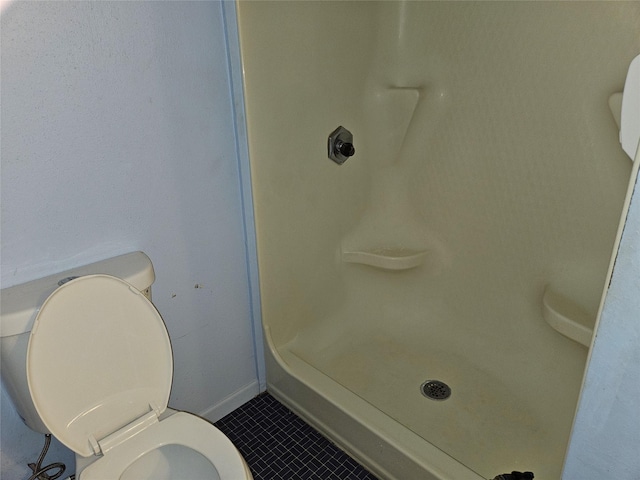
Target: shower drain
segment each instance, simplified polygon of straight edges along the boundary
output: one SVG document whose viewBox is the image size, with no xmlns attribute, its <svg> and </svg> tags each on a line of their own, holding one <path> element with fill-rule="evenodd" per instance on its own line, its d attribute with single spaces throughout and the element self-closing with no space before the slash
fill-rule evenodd
<svg viewBox="0 0 640 480">
<path fill-rule="evenodd" d="M 436 380 L 428 380 L 422 384 L 420 388 L 423 395 L 429 399 L 438 400 L 445 400 L 449 398 L 451 394 L 451 389 L 448 385 L 443 382 Z"/>
</svg>

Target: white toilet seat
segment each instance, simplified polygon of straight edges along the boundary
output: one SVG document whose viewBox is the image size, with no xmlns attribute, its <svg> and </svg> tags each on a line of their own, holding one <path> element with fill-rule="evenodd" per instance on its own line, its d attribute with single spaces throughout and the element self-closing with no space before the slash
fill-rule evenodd
<svg viewBox="0 0 640 480">
<path fill-rule="evenodd" d="M 27 349 L 27 379 L 32 400 L 43 422 L 58 439 L 82 458 L 77 473 L 80 480 L 167 480 L 171 479 L 252 480 L 251 473 L 239 452 L 227 437 L 209 422 L 191 414 L 167 409 L 173 371 L 171 344 L 163 320 L 151 302 L 137 289 L 123 280 L 109 275 L 87 275 L 64 284 L 50 295 L 42 305 L 36 317 Z M 73 351 L 62 355 L 51 355 L 50 346 L 66 343 L 73 345 Z"/>
<path fill-rule="evenodd" d="M 228 438 L 213 425 L 194 415 L 184 412 L 177 412 L 147 428 L 125 442 L 115 447 L 79 473 L 78 480 L 98 480 L 128 478 L 135 478 L 141 480 L 167 478 L 178 478 L 196 478 L 204 480 L 201 466 L 195 466 L 185 463 L 176 467 L 180 469 L 177 475 L 168 464 L 170 460 L 165 458 L 160 473 L 144 465 L 135 466 L 145 455 L 157 452 L 162 447 L 175 445 L 185 447 L 200 454 L 211 463 L 210 475 L 206 475 L 207 480 L 251 480 L 252 476 L 243 458 Z M 136 473 L 127 476 L 125 472 L 132 467 Z M 149 463 L 154 467 L 159 462 L 155 460 Z M 188 472 L 188 468 L 197 468 L 196 472 Z"/>
<path fill-rule="evenodd" d="M 27 378 L 30 393 L 38 414 L 49 431 L 67 447 L 85 458 L 100 452 L 96 443 L 153 410 L 160 415 L 168 405 L 173 374 L 173 357 L 169 337 L 162 318 L 153 305 L 139 290 L 121 279 L 106 275 L 87 275 L 66 283 L 53 292 L 43 303 L 36 317 L 27 348 Z M 58 355 L 51 355 L 52 345 L 70 346 Z"/>
</svg>

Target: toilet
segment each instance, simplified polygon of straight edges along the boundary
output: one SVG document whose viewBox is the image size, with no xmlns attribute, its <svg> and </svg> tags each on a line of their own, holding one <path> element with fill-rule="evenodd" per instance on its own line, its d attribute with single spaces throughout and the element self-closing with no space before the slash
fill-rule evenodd
<svg viewBox="0 0 640 480">
<path fill-rule="evenodd" d="M 252 480 L 252 476 L 242 456 L 227 437 L 209 422 L 193 414 L 167 408 L 173 375 L 173 356 L 169 337 L 162 318 L 148 297 L 154 276 L 151 262 L 142 252 L 134 253 L 63 274 L 2 291 L 2 376 L 8 392 L 25 422 L 39 431 L 50 432 L 62 443 L 76 453 L 76 476 L 78 480 L 118 479 L 125 480 L 190 478 L 220 480 Z M 24 323 L 31 310 L 29 332 L 16 332 L 19 316 Z M 19 386 L 21 374 L 25 376 L 30 401 L 26 401 L 24 386 Z M 56 288 L 48 296 L 38 286 L 48 288 L 57 277 Z M 135 285 L 117 275 L 119 268 Z M 5 354 L 7 343 L 13 341 L 13 348 Z M 5 355 L 11 355 L 11 361 L 5 362 Z M 22 354 L 25 362 L 20 367 Z"/>
</svg>

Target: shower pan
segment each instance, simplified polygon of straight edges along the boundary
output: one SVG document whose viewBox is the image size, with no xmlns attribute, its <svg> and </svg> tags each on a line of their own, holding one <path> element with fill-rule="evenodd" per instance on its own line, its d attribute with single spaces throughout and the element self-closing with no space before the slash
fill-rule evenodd
<svg viewBox="0 0 640 480">
<path fill-rule="evenodd" d="M 534 472 L 536 480 L 559 479 L 632 165 L 618 142 L 618 128 L 608 102 L 623 86 L 629 61 L 640 52 L 640 5 L 636 2 L 579 2 L 239 1 L 237 7 L 242 57 L 269 390 L 384 479 L 480 480 L 515 470 Z M 337 162 L 327 158 L 327 139 L 340 125 L 352 133 L 347 154 Z"/>
</svg>

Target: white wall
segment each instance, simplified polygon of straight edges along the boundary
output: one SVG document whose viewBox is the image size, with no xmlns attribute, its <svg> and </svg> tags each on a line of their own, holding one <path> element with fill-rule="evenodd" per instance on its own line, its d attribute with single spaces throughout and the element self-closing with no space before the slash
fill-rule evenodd
<svg viewBox="0 0 640 480">
<path fill-rule="evenodd" d="M 608 292 L 603 307 L 596 336 L 591 354 L 565 465 L 563 480 L 600 480 L 605 479 L 628 480 L 638 480 L 640 476 L 640 414 L 638 402 L 640 398 L 640 187 L 636 184 L 635 192 L 629 209 Z M 640 152 L 635 161 L 640 163 Z"/>
<path fill-rule="evenodd" d="M 251 318 L 251 300 L 246 249 L 229 62 L 223 20 L 223 5 L 219 2 L 56 2 L 9 2 L 2 5 L 1 93 L 2 213 L 1 281 L 3 288 L 83 264 L 135 250 L 145 251 L 154 263 L 157 279 L 153 289 L 154 300 L 168 327 L 175 355 L 175 373 L 170 405 L 217 419 L 259 391 Z M 27 478 L 30 472 L 25 463 L 36 461 L 44 438 L 30 431 L 21 423 L 2 389 L 2 478 Z M 70 462 L 70 453 L 56 443 L 45 460 Z M 60 345 L 60 352 L 74 348 Z"/>
</svg>

